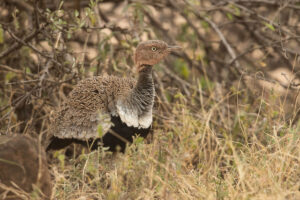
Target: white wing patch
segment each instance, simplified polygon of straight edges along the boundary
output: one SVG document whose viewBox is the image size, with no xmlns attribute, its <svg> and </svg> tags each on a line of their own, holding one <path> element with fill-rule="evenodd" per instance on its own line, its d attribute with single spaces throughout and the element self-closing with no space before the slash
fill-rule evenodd
<svg viewBox="0 0 300 200">
<path fill-rule="evenodd" d="M 116 105 L 117 111 L 118 114 L 122 122 L 123 122 L 128 126 L 132 126 L 138 128 L 147 128 L 151 125 L 152 121 L 152 110 L 139 117 L 138 114 L 138 110 L 135 108 L 129 107 L 131 106 L 127 104 L 120 101 L 118 101 Z"/>
<path fill-rule="evenodd" d="M 129 107 L 121 104 L 122 103 L 117 103 L 117 114 L 118 112 L 120 119 L 121 117 L 121 121 L 125 123 L 129 126 L 137 127 L 139 126 L 138 119 L 138 114 L 137 110 L 133 108 L 131 109 L 127 108 Z"/>
<path fill-rule="evenodd" d="M 147 128 L 150 127 L 151 123 L 152 125 L 152 107 L 151 110 L 146 113 L 143 115 L 139 117 L 139 127 L 143 128 Z"/>
</svg>

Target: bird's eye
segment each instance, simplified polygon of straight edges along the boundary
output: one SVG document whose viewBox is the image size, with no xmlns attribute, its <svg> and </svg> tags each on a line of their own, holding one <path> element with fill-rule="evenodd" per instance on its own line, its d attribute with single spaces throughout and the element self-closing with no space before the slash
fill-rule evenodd
<svg viewBox="0 0 300 200">
<path fill-rule="evenodd" d="M 153 50 L 151 51 L 156 51 L 158 49 L 155 47 L 150 48 Z"/>
</svg>

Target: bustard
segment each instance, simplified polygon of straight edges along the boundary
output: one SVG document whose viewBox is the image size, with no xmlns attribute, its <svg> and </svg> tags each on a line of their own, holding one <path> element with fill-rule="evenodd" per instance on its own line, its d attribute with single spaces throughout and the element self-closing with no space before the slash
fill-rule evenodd
<svg viewBox="0 0 300 200">
<path fill-rule="evenodd" d="M 92 149 L 97 148 L 97 143 L 101 140 L 103 147 L 109 147 L 109 150 L 114 151 L 120 150 L 124 152 L 126 146 L 126 142 L 132 142 L 132 137 L 136 134 L 142 137 L 146 137 L 150 130 L 152 122 L 152 111 L 155 93 L 152 75 L 152 66 L 158 63 L 174 50 L 181 49 L 177 46 L 171 46 L 163 41 L 157 40 L 150 40 L 141 43 L 137 46 L 134 57 L 134 60 L 137 67 L 138 75 L 137 80 L 130 78 L 121 78 L 114 76 L 97 76 L 83 80 L 73 89 L 61 108 L 54 113 L 50 128 L 53 137 L 48 149 L 54 149 L 59 148 L 73 141 L 83 143 L 96 139 L 98 141 L 92 147 Z M 59 142 L 62 138 L 65 142 L 60 146 Z M 99 132 L 104 134 L 99 139 Z"/>
</svg>

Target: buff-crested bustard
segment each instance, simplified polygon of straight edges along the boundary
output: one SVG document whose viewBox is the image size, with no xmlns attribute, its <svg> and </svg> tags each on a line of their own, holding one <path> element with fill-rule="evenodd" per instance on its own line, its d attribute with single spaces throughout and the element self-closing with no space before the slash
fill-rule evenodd
<svg viewBox="0 0 300 200">
<path fill-rule="evenodd" d="M 103 147 L 109 147 L 109 150 L 114 151 L 119 150 L 124 152 L 126 145 L 126 141 L 131 142 L 134 135 L 138 135 L 142 137 L 146 137 L 150 130 L 152 122 L 152 110 L 154 102 L 155 90 L 152 75 L 152 66 L 158 63 L 174 50 L 181 49 L 177 46 L 171 46 L 163 41 L 157 40 L 151 40 L 140 43 L 137 47 L 134 56 L 134 60 L 137 67 L 138 75 L 137 80 L 130 78 L 121 78 L 114 76 L 98 76 L 82 80 L 71 92 L 68 98 L 64 103 L 62 107 L 53 114 L 53 119 L 51 124 L 50 131 L 54 135 L 48 149 L 57 149 L 72 142 L 83 143 L 87 141 L 95 140 L 102 142 Z M 99 130 L 103 133 L 103 137 L 99 139 Z M 59 144 L 63 138 L 64 144 Z M 95 144 L 92 148 L 98 148 Z"/>
</svg>

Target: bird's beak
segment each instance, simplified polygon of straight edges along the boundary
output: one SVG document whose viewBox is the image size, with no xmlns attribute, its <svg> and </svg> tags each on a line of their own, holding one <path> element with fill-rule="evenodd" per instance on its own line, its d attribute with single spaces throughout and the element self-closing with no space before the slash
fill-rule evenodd
<svg viewBox="0 0 300 200">
<path fill-rule="evenodd" d="M 174 46 L 168 45 L 168 47 L 167 47 L 169 51 L 175 51 L 180 50 L 183 48 L 179 46 Z"/>
</svg>

